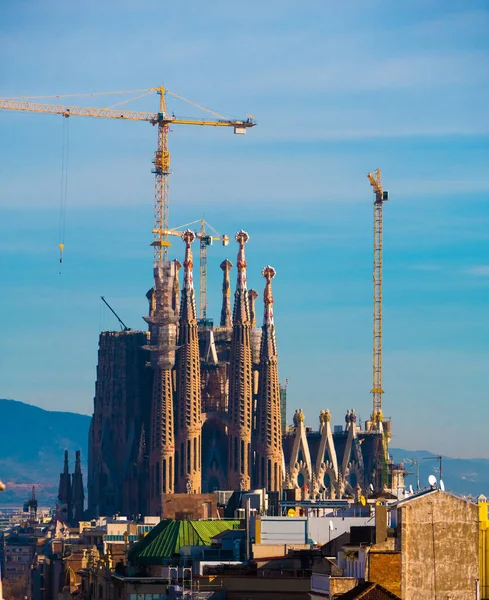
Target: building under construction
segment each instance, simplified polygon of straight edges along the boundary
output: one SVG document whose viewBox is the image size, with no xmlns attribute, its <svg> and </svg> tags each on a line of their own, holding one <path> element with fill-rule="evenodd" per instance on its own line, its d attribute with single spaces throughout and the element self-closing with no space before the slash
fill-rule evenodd
<svg viewBox="0 0 489 600">
<path fill-rule="evenodd" d="M 168 236 L 174 233 L 168 225 L 170 164 L 169 131 L 175 125 L 225 128 L 241 136 L 256 124 L 252 116 L 232 120 L 159 86 L 151 89 L 126 91 L 139 94 L 133 100 L 157 92 L 159 99 L 157 112 L 38 103 L 39 98 L 0 98 L 0 110 L 60 115 L 64 118 L 85 117 L 149 123 L 157 130 L 157 145 L 152 162 L 155 179 L 153 240 L 154 256 L 154 288 L 149 292 L 148 331 L 103 332 L 100 337 L 96 389 L 89 445 L 89 509 L 91 513 L 159 514 L 163 493 L 205 493 L 217 489 L 248 489 L 258 487 L 274 491 L 293 488 L 304 497 L 341 497 L 399 485 L 403 473 L 389 462 L 388 445 L 391 430 L 382 413 L 382 206 L 388 195 L 382 187 L 379 169 L 368 176 L 375 193 L 374 210 L 374 279 L 373 412 L 363 431 L 352 410 L 347 413 L 345 427 L 331 428 L 329 411 L 322 409 L 317 433 L 305 426 L 303 411 L 296 411 L 293 428 L 286 428 L 283 419 L 286 391 L 279 383 L 272 291 L 273 267 L 265 267 L 264 316 L 262 326 L 257 326 L 257 291 L 247 289 L 245 251 L 248 235 L 243 230 L 238 233 L 237 281 L 232 312 L 231 305 L 230 261 L 223 261 L 223 300 L 219 328 L 206 318 L 197 319 L 193 275 L 192 243 L 197 235 L 189 230 L 182 235 L 185 245 L 182 291 L 179 282 L 180 262 L 168 260 Z M 166 98 L 168 94 L 211 114 L 215 118 L 179 118 L 167 110 Z M 63 259 L 64 233 L 60 228 L 60 264 Z"/>
<path fill-rule="evenodd" d="M 202 493 L 217 490 L 243 490 L 265 488 L 270 491 L 294 490 L 297 498 L 337 498 L 365 494 L 391 484 L 393 467 L 385 456 L 385 440 L 391 425 L 360 428 L 354 411 L 348 411 L 345 426 L 332 427 L 328 409 L 320 410 L 318 432 L 306 426 L 303 411 L 296 411 L 292 426 L 283 428 L 281 411 L 285 397 L 284 388 L 279 385 L 278 359 L 273 308 L 272 282 L 276 271 L 270 266 L 263 268 L 264 285 L 263 304 L 258 303 L 259 293 L 247 287 L 245 249 L 249 234 L 243 231 L 238 232 L 237 280 L 233 308 L 231 301 L 231 261 L 223 261 L 222 305 L 219 326 L 213 326 L 212 320 L 198 321 L 193 283 L 192 230 L 181 235 L 185 245 L 182 288 L 179 282 L 180 262 L 164 260 L 155 266 L 154 287 L 148 294 L 148 331 L 101 332 L 96 389 L 89 444 L 88 507 L 91 514 L 160 514 L 163 493 Z M 263 322 L 258 325 L 258 313 L 263 311 Z"/>
</svg>

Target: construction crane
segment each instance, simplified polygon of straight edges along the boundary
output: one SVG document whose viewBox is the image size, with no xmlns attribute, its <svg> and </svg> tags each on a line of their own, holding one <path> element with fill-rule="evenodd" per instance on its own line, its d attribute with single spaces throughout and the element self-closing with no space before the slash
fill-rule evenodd
<svg viewBox="0 0 489 600">
<path fill-rule="evenodd" d="M 169 183 L 170 169 L 170 156 L 168 140 L 171 125 L 193 125 L 219 127 L 233 127 L 235 134 L 245 134 L 247 129 L 256 126 L 251 115 L 241 120 L 228 119 L 219 114 L 159 86 L 143 90 L 126 90 L 122 92 L 105 92 L 101 94 L 80 94 L 89 96 L 131 93 L 142 92 L 142 95 L 127 101 L 138 99 L 156 92 L 159 96 L 159 108 L 157 113 L 130 111 L 117 108 L 94 108 L 49 104 L 44 104 L 28 101 L 43 98 L 61 98 L 70 96 L 29 97 L 0 99 L 0 110 L 21 111 L 35 113 L 57 114 L 67 118 L 75 116 L 138 121 L 145 121 L 157 127 L 157 148 L 153 158 L 155 181 L 154 214 L 153 241 L 155 266 L 168 258 L 168 247 L 171 245 L 168 240 Z M 167 94 L 184 101 L 214 115 L 214 119 L 179 118 L 168 114 L 166 102 Z"/>
<path fill-rule="evenodd" d="M 121 327 L 121 331 L 131 331 L 131 329 L 127 327 L 115 311 L 106 300 L 104 296 L 101 296 L 100 298 L 118 320 Z"/>
<path fill-rule="evenodd" d="M 388 192 L 383 190 L 380 169 L 378 169 L 372 173 L 368 173 L 368 179 L 375 193 L 374 208 L 374 264 L 373 275 L 374 297 L 373 326 L 373 386 L 371 392 L 373 396 L 373 407 L 370 424 L 370 430 L 382 433 L 382 449 L 380 465 L 381 466 L 379 487 L 383 488 L 388 482 L 388 454 L 389 432 L 383 429 L 382 396 L 384 392 L 382 382 L 382 269 L 383 247 L 383 203 L 388 200 Z"/>
<path fill-rule="evenodd" d="M 382 413 L 382 395 L 384 392 L 382 386 L 382 264 L 383 242 L 383 203 L 388 200 L 388 192 L 383 190 L 380 169 L 372 173 L 368 173 L 368 178 L 375 194 L 374 207 L 374 268 L 373 272 L 374 294 L 373 337 L 373 386 L 371 392 L 373 395 L 373 408 L 371 420 L 372 427 L 382 431 L 383 414 Z"/>
<path fill-rule="evenodd" d="M 212 245 L 214 241 L 220 241 L 224 247 L 229 245 L 229 235 L 220 235 L 204 218 L 173 228 L 167 231 L 167 235 L 177 236 L 181 236 L 184 230 L 193 225 L 200 223 L 200 230 L 194 232 L 200 243 L 199 285 L 199 323 L 207 326 L 207 248 Z M 206 225 L 211 229 L 210 233 L 206 231 Z"/>
</svg>

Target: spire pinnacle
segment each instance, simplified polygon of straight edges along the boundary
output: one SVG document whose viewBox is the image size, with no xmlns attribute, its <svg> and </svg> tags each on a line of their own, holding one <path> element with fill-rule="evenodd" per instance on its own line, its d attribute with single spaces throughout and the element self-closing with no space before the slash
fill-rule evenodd
<svg viewBox="0 0 489 600">
<path fill-rule="evenodd" d="M 230 277 L 230 271 L 233 265 L 227 258 L 221 263 L 220 267 L 223 272 L 222 299 L 222 306 L 220 323 L 221 327 L 232 328 L 232 320 L 230 296 L 231 296 Z"/>
<path fill-rule="evenodd" d="M 266 280 L 266 284 L 264 292 L 264 325 L 274 325 L 273 306 L 274 301 L 272 291 L 272 280 L 275 276 L 276 272 L 274 268 L 270 266 L 266 266 L 262 271 L 262 275 Z"/>
<path fill-rule="evenodd" d="M 186 245 L 184 265 L 184 281 L 180 306 L 180 315 L 181 323 L 196 323 L 197 315 L 195 301 L 195 294 L 193 284 L 193 256 L 191 246 L 196 237 L 195 233 L 190 230 L 186 230 L 182 235 L 182 240 Z"/>
<path fill-rule="evenodd" d="M 182 239 L 186 245 L 186 249 L 184 265 L 184 285 L 185 289 L 189 290 L 193 289 L 193 256 L 191 246 L 196 237 L 194 232 L 190 230 L 186 230 L 182 235 Z"/>
<path fill-rule="evenodd" d="M 252 328 L 256 328 L 257 324 L 256 315 L 256 300 L 259 296 L 256 290 L 252 289 L 248 291 L 248 297 L 250 313 L 250 323 Z"/>
<path fill-rule="evenodd" d="M 80 450 L 77 450 L 75 454 L 76 455 L 75 466 L 75 472 L 77 473 L 81 472 L 81 467 Z"/>
<path fill-rule="evenodd" d="M 238 280 L 237 289 L 243 291 L 247 289 L 246 278 L 246 267 L 247 265 L 245 257 L 244 245 L 248 242 L 249 236 L 247 232 L 241 230 L 235 234 L 235 238 L 239 245 L 238 260 L 237 259 L 238 275 Z"/>
<path fill-rule="evenodd" d="M 249 239 L 249 235 L 244 231 L 241 230 L 235 234 L 235 238 L 239 245 L 239 249 L 237 257 L 237 266 L 238 270 L 237 283 L 235 294 L 235 299 L 233 315 L 233 325 L 243 325 L 250 326 L 250 313 L 246 279 L 246 263 L 244 246 Z"/>
</svg>

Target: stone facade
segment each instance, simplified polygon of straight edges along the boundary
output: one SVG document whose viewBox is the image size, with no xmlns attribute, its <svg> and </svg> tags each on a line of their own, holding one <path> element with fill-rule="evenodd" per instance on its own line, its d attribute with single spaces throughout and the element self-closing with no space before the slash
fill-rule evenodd
<svg viewBox="0 0 489 600">
<path fill-rule="evenodd" d="M 151 413 L 153 373 L 146 365 L 150 358 L 150 353 L 144 349 L 148 342 L 148 333 L 139 331 L 118 331 L 100 333 L 94 408 L 89 434 L 88 479 L 88 510 L 91 515 L 136 514 L 149 514 L 149 508 L 147 504 L 149 463 L 148 458 L 148 445 L 151 428 Z"/>
<path fill-rule="evenodd" d="M 432 600 L 436 598 L 450 598 L 454 600 L 471 600 L 475 597 L 476 581 L 479 577 L 478 538 L 479 534 L 478 513 L 478 506 L 471 502 L 440 490 L 435 490 L 401 503 L 397 510 L 398 524 L 397 548 L 402 554 L 402 587 L 400 596 L 405 600 Z"/>
</svg>

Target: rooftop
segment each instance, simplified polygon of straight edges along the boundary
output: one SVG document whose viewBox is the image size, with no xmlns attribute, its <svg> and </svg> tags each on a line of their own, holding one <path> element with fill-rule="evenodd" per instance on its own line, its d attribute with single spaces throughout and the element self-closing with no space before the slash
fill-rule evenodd
<svg viewBox="0 0 489 600">
<path fill-rule="evenodd" d="M 158 564 L 163 560 L 180 553 L 180 549 L 185 546 L 211 546 L 211 538 L 224 531 L 239 528 L 240 522 L 236 520 L 194 521 L 180 521 L 169 519 L 164 519 L 138 543 L 129 551 L 129 559 L 132 563 L 141 564 Z"/>
</svg>

